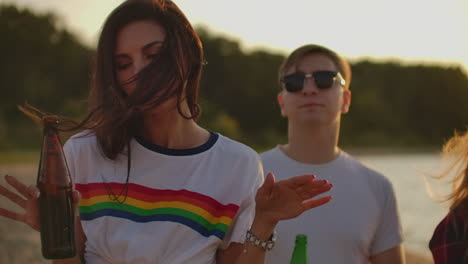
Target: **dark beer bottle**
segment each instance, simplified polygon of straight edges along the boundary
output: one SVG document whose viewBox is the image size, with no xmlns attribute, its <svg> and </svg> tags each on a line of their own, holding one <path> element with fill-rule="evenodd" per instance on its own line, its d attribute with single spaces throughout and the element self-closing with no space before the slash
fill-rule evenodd
<svg viewBox="0 0 468 264">
<path fill-rule="evenodd" d="M 307 264 L 307 236 L 305 235 L 300 234 L 296 235 L 295 245 L 291 259 L 290 264 Z"/>
<path fill-rule="evenodd" d="M 40 191 L 39 203 L 42 251 L 43 256 L 48 259 L 57 259 L 70 258 L 76 256 L 75 235 L 75 215 L 73 206 L 72 189 L 72 183 L 60 140 L 57 127 L 58 123 L 58 118 L 54 116 L 45 116 L 43 119 L 43 140 L 37 180 L 37 186 Z"/>
</svg>

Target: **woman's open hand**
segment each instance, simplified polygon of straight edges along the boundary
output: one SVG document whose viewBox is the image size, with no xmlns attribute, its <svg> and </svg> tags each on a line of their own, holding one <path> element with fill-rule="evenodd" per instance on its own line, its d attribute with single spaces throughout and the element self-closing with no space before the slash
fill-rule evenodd
<svg viewBox="0 0 468 264">
<path fill-rule="evenodd" d="M 6 182 L 18 192 L 14 192 L 1 185 L 0 186 L 0 194 L 19 206 L 24 209 L 25 212 L 23 214 L 0 208 L 0 215 L 14 220 L 22 222 L 28 225 L 34 229 L 38 231 L 40 230 L 39 207 L 38 199 L 40 194 L 38 189 L 33 185 L 28 187 L 22 183 L 18 181 L 15 177 L 7 175 L 5 177 Z"/>
<path fill-rule="evenodd" d="M 318 179 L 313 175 L 306 175 L 298 176 L 276 182 L 273 174 L 269 173 L 266 178 L 264 183 L 257 192 L 256 197 L 256 217 L 268 222 L 275 224 L 279 221 L 296 217 L 308 210 L 322 205 L 330 201 L 332 197 L 328 196 L 312 199 L 317 196 L 330 190 L 334 186 L 327 181 Z"/>
<path fill-rule="evenodd" d="M 28 225 L 37 231 L 40 231 L 39 201 L 40 191 L 36 186 L 32 185 L 28 187 L 22 183 L 12 176 L 6 175 L 5 178 L 6 182 L 18 192 L 14 192 L 1 185 L 0 186 L 0 194 L 19 206 L 24 209 L 24 213 L 19 213 L 9 210 L 0 207 L 0 215 L 17 221 L 22 222 Z M 80 199 L 80 194 L 74 189 L 73 194 L 74 207 L 76 208 L 78 203 Z"/>
</svg>

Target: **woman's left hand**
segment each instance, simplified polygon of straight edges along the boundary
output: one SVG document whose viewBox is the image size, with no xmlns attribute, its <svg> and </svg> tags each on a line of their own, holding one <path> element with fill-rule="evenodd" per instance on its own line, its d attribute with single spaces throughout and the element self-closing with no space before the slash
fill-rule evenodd
<svg viewBox="0 0 468 264">
<path fill-rule="evenodd" d="M 274 225 L 279 221 L 296 217 L 308 210 L 322 205 L 330 201 L 332 197 L 328 196 L 312 199 L 316 196 L 330 190 L 334 186 L 327 181 L 318 179 L 313 175 L 307 175 L 297 176 L 276 182 L 273 173 L 268 173 L 264 183 L 257 192 L 256 197 L 256 219 L 268 222 Z"/>
</svg>

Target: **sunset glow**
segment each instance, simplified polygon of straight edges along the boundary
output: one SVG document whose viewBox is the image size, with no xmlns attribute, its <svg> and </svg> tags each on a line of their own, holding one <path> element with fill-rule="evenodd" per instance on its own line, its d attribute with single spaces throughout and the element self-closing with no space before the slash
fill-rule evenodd
<svg viewBox="0 0 468 264">
<path fill-rule="evenodd" d="M 285 54 L 300 45 L 307 43 L 318 43 L 336 50 L 351 59 L 369 58 L 376 60 L 391 59 L 411 63 L 452 64 L 461 65 L 468 69 L 468 2 L 464 0 L 395 0 L 391 1 L 379 0 L 357 0 L 353 1 L 341 0 L 317 1 L 293 0 L 288 1 L 248 0 L 229 1 L 211 0 L 175 0 L 193 24 L 206 26 L 214 33 L 223 35 L 239 41 L 246 50 L 264 49 Z M 80 35 L 85 42 L 94 45 L 102 23 L 109 12 L 123 0 L 94 1 L 90 0 L 73 1 L 69 0 L 0 0 L 4 3 L 14 3 L 41 11 L 51 10 L 60 15 L 70 29 Z"/>
</svg>

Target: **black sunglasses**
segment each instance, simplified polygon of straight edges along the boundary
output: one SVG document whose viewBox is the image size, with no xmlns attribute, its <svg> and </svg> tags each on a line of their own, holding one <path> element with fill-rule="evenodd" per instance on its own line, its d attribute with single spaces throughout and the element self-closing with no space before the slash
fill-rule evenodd
<svg viewBox="0 0 468 264">
<path fill-rule="evenodd" d="M 302 90 L 304 86 L 305 80 L 307 78 L 313 78 L 316 86 L 320 89 L 326 89 L 331 88 L 336 80 L 338 80 L 340 85 L 344 86 L 346 83 L 344 79 L 339 72 L 331 71 L 317 71 L 312 73 L 307 74 L 301 73 L 293 73 L 283 77 L 279 80 L 284 84 L 287 91 L 290 92 L 297 92 Z"/>
</svg>

